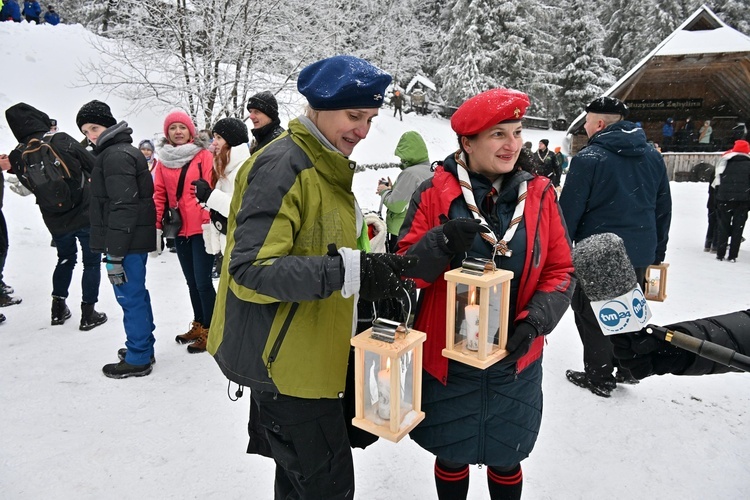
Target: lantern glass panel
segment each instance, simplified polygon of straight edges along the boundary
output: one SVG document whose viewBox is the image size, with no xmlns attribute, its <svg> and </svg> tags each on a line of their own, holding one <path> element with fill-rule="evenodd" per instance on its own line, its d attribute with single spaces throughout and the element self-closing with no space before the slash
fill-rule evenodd
<svg viewBox="0 0 750 500">
<path fill-rule="evenodd" d="M 478 351 L 479 333 L 481 326 L 480 304 L 484 301 L 488 301 L 489 311 L 487 322 L 487 352 L 491 353 L 499 347 L 499 330 L 501 322 L 501 288 L 496 285 L 486 288 L 478 287 L 461 283 L 456 283 L 455 323 L 454 328 L 454 350 L 458 350 L 463 352 Z"/>
<path fill-rule="evenodd" d="M 405 422 L 414 406 L 414 373 L 413 350 L 410 350 L 399 357 L 391 357 L 365 350 L 364 355 L 364 418 L 372 423 L 388 427 L 392 424 L 391 420 L 397 416 L 393 414 L 392 397 L 398 400 L 399 427 Z M 397 372 L 395 392 L 393 387 L 394 376 L 393 372 Z"/>
</svg>

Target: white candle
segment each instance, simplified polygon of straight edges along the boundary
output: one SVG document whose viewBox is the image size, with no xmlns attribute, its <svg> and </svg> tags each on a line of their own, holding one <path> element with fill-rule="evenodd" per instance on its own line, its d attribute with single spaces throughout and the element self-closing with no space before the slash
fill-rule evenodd
<svg viewBox="0 0 750 500">
<path fill-rule="evenodd" d="M 654 296 L 658 295 L 659 289 L 659 276 L 657 276 L 652 278 L 648 281 L 647 294 L 650 296 Z"/>
<path fill-rule="evenodd" d="M 377 413 L 379 417 L 385 420 L 390 420 L 390 370 L 387 368 L 379 371 L 377 376 L 378 398 L 378 406 Z"/>
<path fill-rule="evenodd" d="M 467 349 L 474 351 L 478 351 L 479 333 L 479 305 L 472 304 L 466 306 L 464 310 L 466 321 L 466 339 L 467 337 L 466 345 Z"/>
</svg>

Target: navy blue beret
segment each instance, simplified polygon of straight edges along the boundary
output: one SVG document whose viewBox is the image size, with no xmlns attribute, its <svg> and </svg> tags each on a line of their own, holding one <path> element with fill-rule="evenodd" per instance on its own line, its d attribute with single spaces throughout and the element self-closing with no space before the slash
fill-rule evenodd
<svg viewBox="0 0 750 500">
<path fill-rule="evenodd" d="M 385 91 L 392 79 L 389 74 L 364 60 L 353 56 L 340 55 L 318 61 L 304 68 L 300 73 L 297 83 L 298 91 L 305 97 L 312 108 L 316 110 L 332 110 L 366 108 L 378 108 L 382 105 Z"/>
</svg>

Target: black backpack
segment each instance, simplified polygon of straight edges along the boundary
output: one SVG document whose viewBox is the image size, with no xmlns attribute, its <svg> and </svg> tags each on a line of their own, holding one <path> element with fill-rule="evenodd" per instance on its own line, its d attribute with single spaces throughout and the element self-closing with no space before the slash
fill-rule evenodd
<svg viewBox="0 0 750 500">
<path fill-rule="evenodd" d="M 79 180 L 56 152 L 50 144 L 51 136 L 45 136 L 41 139 L 31 139 L 26 145 L 21 154 L 21 171 L 19 175 L 28 189 L 35 195 L 37 203 L 42 209 L 53 212 L 65 212 L 74 208 L 81 199 L 81 193 L 84 187 L 85 177 L 81 172 Z"/>
</svg>

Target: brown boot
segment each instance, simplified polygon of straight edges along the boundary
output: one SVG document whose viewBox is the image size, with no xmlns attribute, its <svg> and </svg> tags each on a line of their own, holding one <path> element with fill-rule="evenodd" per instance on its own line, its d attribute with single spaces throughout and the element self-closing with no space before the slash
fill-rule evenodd
<svg viewBox="0 0 750 500">
<path fill-rule="evenodd" d="M 198 353 L 206 351 L 207 338 L 208 334 L 208 329 L 203 328 L 201 336 L 198 337 L 198 339 L 187 347 L 187 351 L 190 353 Z"/>
<path fill-rule="evenodd" d="M 175 341 L 182 344 L 189 343 L 194 341 L 199 338 L 201 334 L 203 329 L 202 325 L 198 322 L 192 320 L 190 330 L 183 334 L 175 336 Z"/>
</svg>

